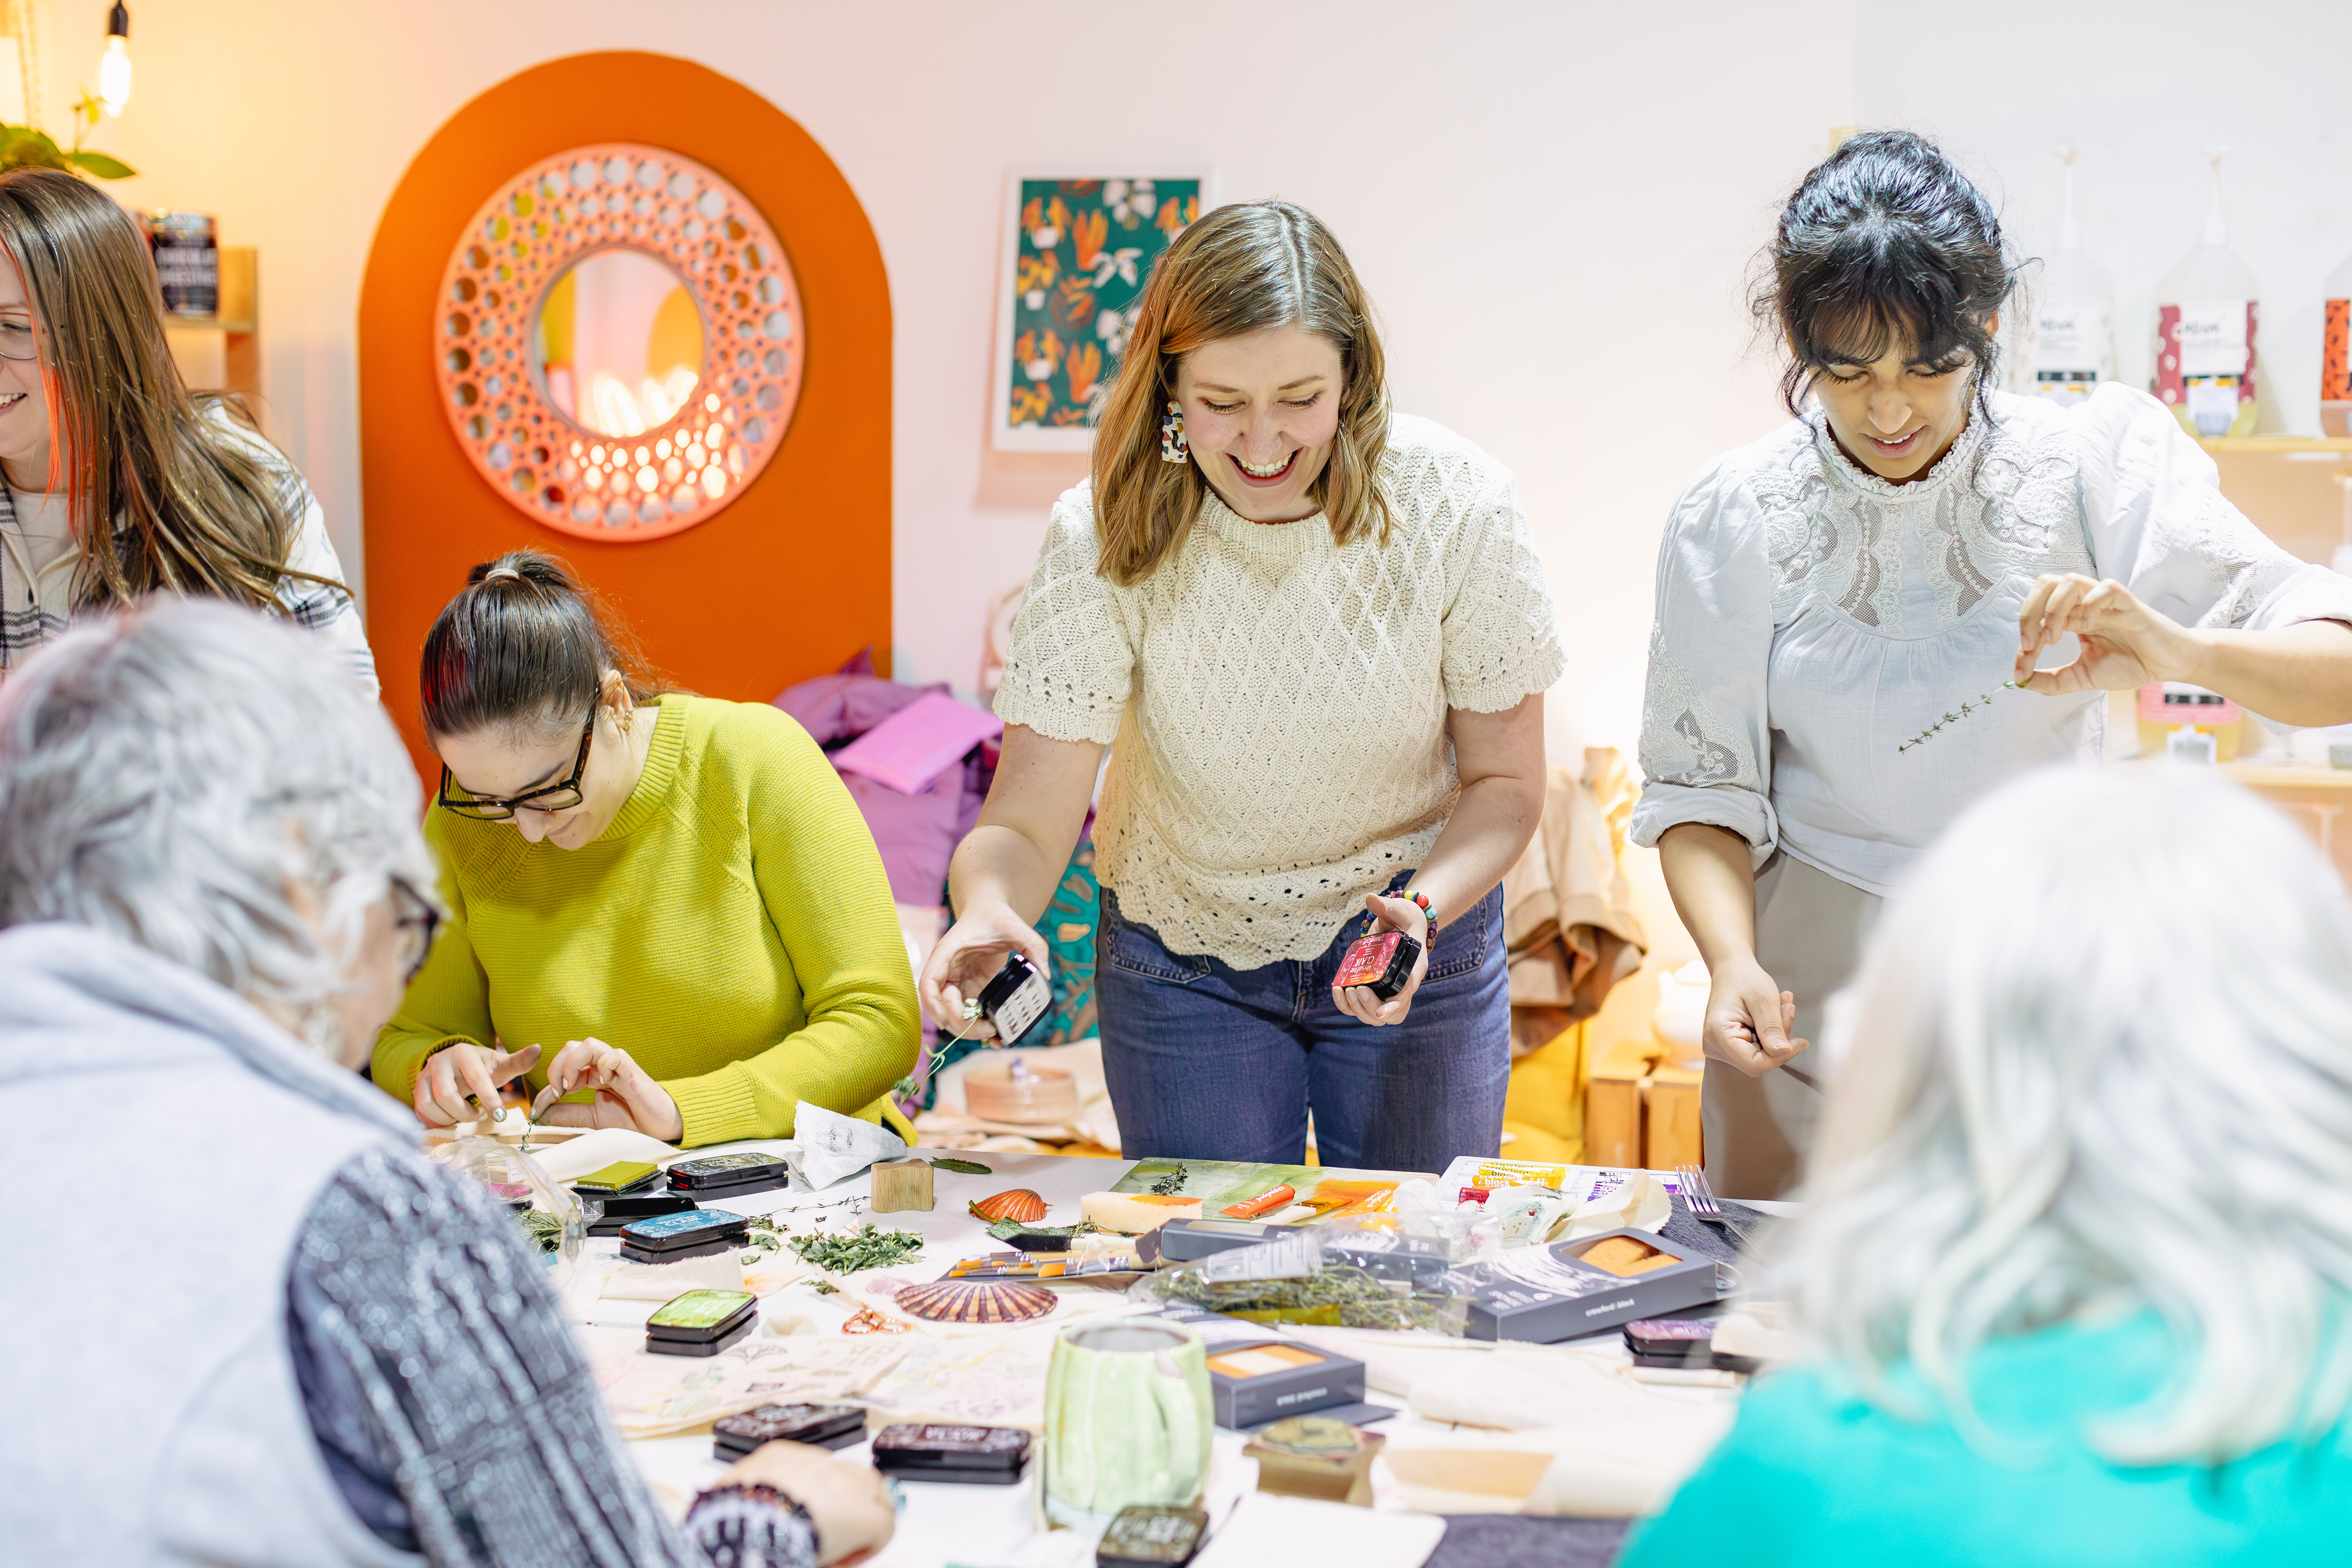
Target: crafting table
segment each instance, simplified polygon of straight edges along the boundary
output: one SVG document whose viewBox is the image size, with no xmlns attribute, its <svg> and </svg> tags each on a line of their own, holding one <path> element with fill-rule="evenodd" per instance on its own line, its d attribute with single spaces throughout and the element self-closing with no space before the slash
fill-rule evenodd
<svg viewBox="0 0 2352 1568">
<path fill-rule="evenodd" d="M 911 1283 L 940 1278 L 957 1259 L 1005 1249 L 966 1208 L 968 1203 L 1013 1187 L 1034 1189 L 1048 1203 L 1050 1223 L 1072 1223 L 1082 1195 L 1112 1187 L 1136 1162 L 1049 1155 L 924 1150 L 921 1157 L 949 1157 L 990 1166 L 988 1176 L 937 1171 L 934 1210 L 872 1215 L 847 1200 L 866 1198 L 869 1179 L 864 1173 L 821 1190 L 776 1190 L 714 1200 L 708 1205 L 752 1215 L 776 1215 L 805 1236 L 817 1211 L 828 1215 L 823 1230 L 853 1230 L 869 1219 L 880 1228 L 913 1231 L 926 1237 L 925 1250 L 914 1260 L 880 1272 Z M 1074 1568 L 1093 1563 L 1093 1538 L 1079 1531 L 1044 1531 L 1035 1516 L 1034 1458 L 1021 1483 L 1008 1488 L 901 1480 L 906 1504 L 894 1539 L 872 1563 L 874 1568 Z M 676 1516 L 727 1468 L 713 1457 L 711 1431 L 706 1424 L 687 1434 L 635 1438 L 628 1447 L 663 1505 Z M 574 1294 L 574 1323 L 592 1358 L 606 1362 L 641 1352 L 643 1331 L 625 1321 L 649 1314 L 658 1303 L 597 1301 Z M 807 1282 L 792 1284 L 761 1299 L 764 1316 L 801 1315 L 830 1335 L 873 1297 L 858 1289 L 855 1275 L 829 1296 Z M 1218 1525 L 1255 1485 L 1255 1464 L 1241 1456 L 1246 1436 L 1219 1428 L 1214 1436 L 1211 1482 L 1203 1504 Z M 1385 1434 L 1413 1428 L 1451 1431 L 1402 1413 L 1375 1427 Z M 777 1148 L 773 1142 L 753 1141 L 694 1152 L 696 1155 Z M 590 1259 L 617 1252 L 615 1240 L 593 1238 L 584 1245 Z M 1398 1407 L 1395 1397 L 1368 1390 L 1367 1402 Z M 869 1449 L 864 1442 L 840 1451 L 846 1458 L 864 1459 Z M 1076 1283 L 1056 1288 L 1066 1292 L 1106 1289 Z"/>
</svg>

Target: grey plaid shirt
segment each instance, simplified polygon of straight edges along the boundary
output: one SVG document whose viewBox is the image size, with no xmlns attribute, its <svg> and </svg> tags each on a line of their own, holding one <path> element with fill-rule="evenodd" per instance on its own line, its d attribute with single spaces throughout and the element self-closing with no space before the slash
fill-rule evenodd
<svg viewBox="0 0 2352 1568">
<path fill-rule="evenodd" d="M 373 658 L 356 605 L 343 587 L 341 563 L 326 530 L 322 508 L 300 474 L 260 437 L 224 419 L 223 424 L 251 445 L 278 471 L 281 496 L 290 513 L 300 520 L 285 564 L 291 570 L 330 579 L 326 584 L 294 575 L 280 577 L 277 597 L 289 619 L 322 636 L 346 659 L 372 696 L 379 689 Z M 47 570 L 38 581 L 28 580 L 16 552 L 0 547 L 0 677 L 66 629 L 78 611 L 69 602 L 72 556 Z M 0 532 L 17 532 L 16 498 L 0 485 Z"/>
</svg>

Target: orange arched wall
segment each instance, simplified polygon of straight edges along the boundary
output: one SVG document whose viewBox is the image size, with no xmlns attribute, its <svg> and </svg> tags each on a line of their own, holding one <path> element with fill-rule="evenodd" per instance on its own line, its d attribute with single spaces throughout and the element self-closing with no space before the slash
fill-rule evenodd
<svg viewBox="0 0 2352 1568">
<path fill-rule="evenodd" d="M 795 679 L 835 668 L 867 644 L 885 660 L 891 643 L 891 315 L 884 261 L 862 207 L 836 166 L 802 126 L 741 84 L 694 63 L 655 54 L 614 52 L 560 58 L 515 76 L 465 105 L 418 153 L 385 207 L 362 279 L 358 331 L 367 621 L 387 704 L 428 782 L 437 776 L 416 719 L 418 661 L 425 632 L 473 563 L 525 544 L 568 558 L 632 626 L 653 664 L 681 685 L 711 696 L 764 700 Z M 546 529 L 499 498 L 468 464 L 438 403 L 430 338 L 440 279 L 461 231 L 496 186 L 531 161 L 579 144 L 630 141 L 667 148 L 722 174 L 761 208 L 781 239 L 803 300 L 807 344 L 803 385 L 791 426 L 767 468 L 715 518 L 676 535 L 636 544 L 600 544 Z"/>
</svg>

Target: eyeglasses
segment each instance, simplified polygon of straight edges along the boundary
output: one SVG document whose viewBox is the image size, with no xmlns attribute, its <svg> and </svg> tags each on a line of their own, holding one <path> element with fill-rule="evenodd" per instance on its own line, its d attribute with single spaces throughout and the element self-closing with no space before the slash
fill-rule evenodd
<svg viewBox="0 0 2352 1568">
<path fill-rule="evenodd" d="M 390 879 L 395 910 L 392 923 L 396 937 L 401 943 L 401 957 L 404 972 L 404 985 L 414 983 L 428 957 L 442 916 L 436 907 L 404 879 L 395 876 Z"/>
<path fill-rule="evenodd" d="M 593 705 L 580 742 L 573 770 L 568 778 L 557 784 L 506 799 L 477 796 L 459 791 L 453 797 L 454 781 L 446 763 L 443 767 L 436 805 L 461 816 L 482 820 L 508 820 L 520 808 L 552 813 L 578 806 L 583 799 L 581 784 L 594 732 L 596 710 Z"/>
<path fill-rule="evenodd" d="M 30 321 L 0 319 L 0 357 L 15 361 L 30 361 L 38 357 L 39 350 L 36 332 Z"/>
</svg>

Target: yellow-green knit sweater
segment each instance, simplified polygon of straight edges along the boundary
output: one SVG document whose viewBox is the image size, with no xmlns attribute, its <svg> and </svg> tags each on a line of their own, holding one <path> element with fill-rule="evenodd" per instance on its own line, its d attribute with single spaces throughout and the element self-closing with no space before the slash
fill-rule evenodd
<svg viewBox="0 0 2352 1568">
<path fill-rule="evenodd" d="M 405 1101 L 425 1058 L 450 1040 L 544 1048 L 530 1089 L 567 1042 L 593 1037 L 625 1050 L 675 1098 L 684 1120 L 683 1146 L 792 1134 L 798 1100 L 875 1120 L 887 1091 L 915 1062 L 919 1023 L 912 980 L 879 853 L 851 797 L 817 746 L 794 721 L 772 707 L 672 695 L 662 698 L 649 754 L 636 788 L 600 837 L 575 851 L 525 841 L 511 826 L 430 810 L 425 834 L 440 857 L 452 918 L 373 1054 L 374 1081 Z"/>
</svg>

